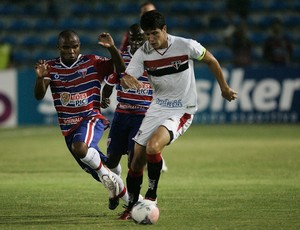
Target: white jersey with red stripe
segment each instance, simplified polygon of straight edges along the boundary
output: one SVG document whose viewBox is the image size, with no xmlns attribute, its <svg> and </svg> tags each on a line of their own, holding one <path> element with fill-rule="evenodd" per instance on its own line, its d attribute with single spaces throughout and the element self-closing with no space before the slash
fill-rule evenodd
<svg viewBox="0 0 300 230">
<path fill-rule="evenodd" d="M 147 40 L 143 46 L 136 51 L 126 69 L 126 74 L 136 77 L 141 75 L 146 68 L 149 80 L 154 89 L 154 96 L 148 113 L 152 110 L 176 110 L 191 114 L 195 113 L 197 109 L 197 95 L 194 71 L 194 59 L 200 60 L 204 57 L 206 50 L 201 44 L 194 40 L 170 35 L 168 33 L 168 47 L 165 49 L 154 50 Z"/>
</svg>

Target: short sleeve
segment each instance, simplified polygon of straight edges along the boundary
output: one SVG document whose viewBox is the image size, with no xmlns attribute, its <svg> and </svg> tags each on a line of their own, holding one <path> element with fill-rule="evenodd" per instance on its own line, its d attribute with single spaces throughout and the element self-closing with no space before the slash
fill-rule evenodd
<svg viewBox="0 0 300 230">
<path fill-rule="evenodd" d="M 196 41 L 191 39 L 190 42 L 190 46 L 191 50 L 190 54 L 191 58 L 199 60 L 202 60 L 206 52 L 206 48 L 202 46 L 199 42 Z"/>
<path fill-rule="evenodd" d="M 145 70 L 144 65 L 144 61 L 143 54 L 141 50 L 142 49 L 138 49 L 134 54 L 125 71 L 125 73 L 134 77 L 137 78 L 143 74 Z"/>
<path fill-rule="evenodd" d="M 114 73 L 114 67 L 112 59 L 110 59 L 105 57 L 101 57 L 96 55 L 95 58 L 96 64 L 95 66 L 97 70 L 98 74 L 99 75 L 104 79 L 105 77 L 110 75 Z"/>
<path fill-rule="evenodd" d="M 111 86 L 113 86 L 118 83 L 119 83 L 119 75 L 116 73 L 112 73 L 114 74 L 111 74 L 107 77 L 106 77 L 104 81 L 105 81 L 105 83 Z"/>
</svg>

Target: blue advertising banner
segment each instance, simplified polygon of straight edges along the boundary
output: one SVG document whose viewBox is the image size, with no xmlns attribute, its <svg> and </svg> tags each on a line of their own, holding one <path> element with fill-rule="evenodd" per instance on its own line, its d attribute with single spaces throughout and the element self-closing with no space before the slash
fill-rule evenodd
<svg viewBox="0 0 300 230">
<path fill-rule="evenodd" d="M 202 69 L 197 72 L 198 102 L 199 109 L 196 114 L 194 122 L 203 123 L 292 123 L 299 122 L 300 108 L 300 68 L 250 68 L 248 69 L 241 69 L 223 70 L 230 87 L 238 92 L 238 100 L 230 102 L 225 101 L 221 96 L 219 87 L 212 74 L 206 69 Z"/>
<path fill-rule="evenodd" d="M 51 94 L 49 88 L 46 95 L 44 99 L 38 102 L 34 97 L 35 74 L 33 69 L 23 69 L 18 72 L 18 110 L 19 108 L 18 124 L 21 125 L 34 124 L 32 125 L 46 124 L 48 125 L 57 124 L 57 118 L 55 109 L 53 103 Z"/>
<path fill-rule="evenodd" d="M 202 67 L 195 70 L 198 95 L 198 104 L 199 108 L 195 116 L 193 123 L 213 124 L 216 123 L 300 123 L 300 68 L 257 68 L 235 69 L 224 69 L 223 72 L 231 88 L 238 92 L 238 100 L 232 102 L 228 102 L 221 97 L 221 92 L 217 83 L 209 69 Z M 51 96 L 50 89 L 47 93 L 46 97 L 40 101 L 35 100 L 33 92 L 35 81 L 35 77 L 34 70 L 22 70 L 18 72 L 18 125 L 33 124 L 57 124 L 56 115 Z M 114 96 L 112 96 L 112 105 L 107 109 L 102 111 L 104 115 L 111 119 L 116 102 Z"/>
</svg>

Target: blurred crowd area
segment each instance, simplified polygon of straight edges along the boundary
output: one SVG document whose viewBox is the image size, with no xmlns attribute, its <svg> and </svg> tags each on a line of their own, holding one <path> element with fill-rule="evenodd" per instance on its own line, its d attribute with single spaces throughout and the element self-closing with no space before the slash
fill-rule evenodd
<svg viewBox="0 0 300 230">
<path fill-rule="evenodd" d="M 204 46 L 213 53 L 224 67 L 242 67 L 268 65 L 300 66 L 300 0 L 220 0 L 158 1 L 154 0 L 153 2 L 159 11 L 165 14 L 169 33 L 197 40 Z M 9 56 L 9 62 L 1 56 L 0 63 L 0 68 L 10 67 L 23 68 L 27 67 L 32 68 L 37 59 L 47 59 L 56 57 L 58 53 L 56 49 L 57 39 L 59 32 L 65 29 L 73 29 L 80 35 L 82 45 L 81 49 L 83 54 L 92 53 L 107 56 L 108 52 L 97 44 L 98 34 L 104 31 L 109 32 L 114 38 L 116 46 L 120 46 L 125 32 L 130 25 L 139 21 L 139 7 L 142 1 L 125 0 L 121 1 L 111 0 L 107 1 L 93 0 L 86 1 L 82 0 L 47 0 L 41 1 L 19 0 L 0 0 L 0 53 Z M 285 56 L 283 60 L 272 61 L 268 55 L 265 46 L 269 35 L 274 32 L 274 23 L 277 23 L 278 36 L 286 41 L 277 41 L 278 45 L 284 42 L 284 48 L 278 49 L 277 54 Z M 276 47 L 274 42 L 270 41 L 269 51 L 273 51 Z"/>
</svg>

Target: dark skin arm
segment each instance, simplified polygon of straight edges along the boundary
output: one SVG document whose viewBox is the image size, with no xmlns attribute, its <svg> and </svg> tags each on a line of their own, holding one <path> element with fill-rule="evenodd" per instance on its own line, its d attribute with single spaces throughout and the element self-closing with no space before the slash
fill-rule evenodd
<svg viewBox="0 0 300 230">
<path fill-rule="evenodd" d="M 39 100 L 43 99 L 46 93 L 48 87 L 50 83 L 50 80 L 45 80 L 44 77 L 48 75 L 49 67 L 47 63 L 46 65 L 46 61 L 42 60 L 39 60 L 35 65 L 36 81 L 34 89 L 34 95 L 37 100 Z"/>
<path fill-rule="evenodd" d="M 122 57 L 119 51 L 114 44 L 114 43 L 113 39 L 109 33 L 101 33 L 98 38 L 98 44 L 102 45 L 103 47 L 107 48 L 111 55 L 111 57 L 115 66 L 116 71 L 117 73 L 121 73 L 125 71 L 126 67 Z"/>
<path fill-rule="evenodd" d="M 110 103 L 110 99 L 109 98 L 111 95 L 113 90 L 113 86 L 111 86 L 107 84 L 105 84 L 102 90 L 102 95 L 101 106 L 102 108 L 106 108 L 108 107 Z"/>
</svg>

